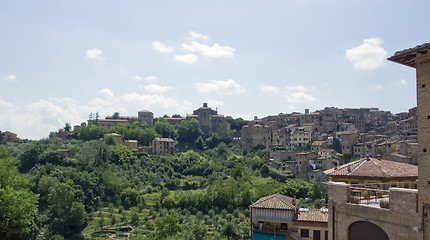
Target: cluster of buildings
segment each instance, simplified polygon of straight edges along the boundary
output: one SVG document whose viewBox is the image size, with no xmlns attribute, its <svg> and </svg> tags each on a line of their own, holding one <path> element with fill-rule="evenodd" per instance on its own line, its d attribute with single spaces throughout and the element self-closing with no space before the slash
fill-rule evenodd
<svg viewBox="0 0 430 240">
<path fill-rule="evenodd" d="M 186 117 L 170 118 L 166 118 L 167 122 L 174 125 L 184 120 L 196 119 L 199 123 L 201 130 L 206 134 L 210 134 L 218 132 L 219 129 L 223 128 L 228 130 L 230 127 L 229 123 L 227 123 L 223 115 L 218 114 L 217 110 L 214 110 L 209 107 L 207 103 L 203 103 L 203 106 L 193 111 L 193 114 L 187 114 Z M 154 119 L 153 113 L 147 110 L 143 110 L 138 112 L 138 117 L 126 116 L 118 116 L 116 119 L 111 116 L 107 117 L 104 119 L 98 119 L 98 125 L 102 127 L 107 128 L 113 127 L 120 124 L 128 123 L 132 123 L 137 121 L 146 122 L 151 128 L 158 119 Z M 88 121 L 89 125 L 97 121 L 92 119 Z"/>
<path fill-rule="evenodd" d="M 323 171 L 329 176 L 328 189 L 329 201 L 325 211 L 317 209 L 307 210 L 296 208 L 296 200 L 290 197 L 274 195 L 263 198 L 251 205 L 252 219 L 252 239 L 290 239 L 359 240 L 363 239 L 372 240 L 379 240 L 430 239 L 430 100 L 430 42 L 413 48 L 397 52 L 388 60 L 412 67 L 416 69 L 417 83 L 417 108 L 413 110 L 415 114 L 416 127 L 403 127 L 408 121 L 402 121 L 410 118 L 404 113 L 397 129 L 408 133 L 401 137 L 409 137 L 414 130 L 418 135 L 415 147 L 418 166 L 391 159 L 373 158 L 368 156 L 352 162 Z M 386 141 L 384 148 L 391 148 L 395 143 Z M 306 226 L 301 220 L 306 219 Z M 306 217 L 299 217 L 304 213 Z"/>
<path fill-rule="evenodd" d="M 256 117 L 241 129 L 241 145 L 244 152 L 248 152 L 257 147 L 267 148 L 271 149 L 270 156 L 271 160 L 285 166 L 294 173 L 295 177 L 308 181 L 312 180 L 323 182 L 328 178 L 324 171 L 349 161 L 351 158 L 358 159 L 367 157 L 380 158 L 397 162 L 417 165 L 418 160 L 417 125 L 417 108 L 412 108 L 407 112 L 395 114 L 375 108 L 341 109 L 330 107 L 310 113 L 307 108 L 304 113 L 281 114 L 274 116 L 270 116 L 260 119 Z"/>
</svg>

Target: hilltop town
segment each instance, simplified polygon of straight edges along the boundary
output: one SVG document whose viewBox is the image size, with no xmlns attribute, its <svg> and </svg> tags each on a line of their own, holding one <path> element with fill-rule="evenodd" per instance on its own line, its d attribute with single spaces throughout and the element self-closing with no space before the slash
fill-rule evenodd
<svg viewBox="0 0 430 240">
<path fill-rule="evenodd" d="M 418 105 L 407 112 L 395 114 L 375 108 L 345 109 L 330 107 L 311 112 L 307 109 L 302 113 L 283 113 L 247 121 L 222 115 L 205 103 L 191 114 L 157 117 L 149 110 L 138 111 L 137 116 L 121 116 L 118 112 L 101 120 L 98 113 L 90 115 L 88 121 L 73 127 L 68 123 L 57 132 L 50 133 L 49 138 L 38 141 L 20 140 L 15 134 L 8 131 L 1 133 L 0 160 L 3 169 L 0 173 L 3 208 L 6 223 L 0 227 L 0 237 L 7 239 L 106 239 L 272 239 L 372 239 L 427 239 L 430 226 L 428 222 L 430 191 L 428 143 L 430 122 L 428 97 L 430 43 L 395 53 L 389 60 L 417 69 Z"/>
<path fill-rule="evenodd" d="M 197 120 L 202 133 L 191 140 L 196 141 L 198 137 L 202 137 L 202 147 L 190 146 L 195 150 L 201 150 L 211 145 L 212 139 L 223 135 L 224 141 L 239 146 L 245 154 L 257 148 L 270 150 L 270 159 L 278 169 L 289 169 L 296 177 L 307 181 L 312 180 L 323 182 L 327 179 L 323 171 L 354 160 L 366 157 L 378 157 L 392 161 L 417 165 L 417 108 L 412 108 L 405 112 L 395 114 L 375 108 L 343 109 L 328 107 L 311 113 L 307 108 L 304 113 L 292 112 L 258 118 L 248 121 L 225 116 L 212 109 L 206 102 L 202 106 L 184 117 L 179 116 L 154 118 L 153 112 L 146 110 L 138 112 L 137 117 L 131 116 L 121 116 L 117 113 L 104 119 L 89 119 L 87 125 L 96 125 L 109 132 L 110 136 L 133 149 L 139 149 L 150 154 L 180 154 L 181 150 L 174 147 L 178 141 L 178 136 L 171 137 L 165 136 L 159 137 L 155 135 L 145 143 L 139 142 L 137 137 L 123 136 L 118 132 L 108 131 L 122 124 L 145 123 L 151 128 L 159 121 L 166 122 L 172 126 L 176 126 L 183 121 Z M 76 125 L 73 130 L 69 129 L 61 131 L 50 137 L 55 138 L 69 139 L 78 138 L 81 125 Z"/>
</svg>

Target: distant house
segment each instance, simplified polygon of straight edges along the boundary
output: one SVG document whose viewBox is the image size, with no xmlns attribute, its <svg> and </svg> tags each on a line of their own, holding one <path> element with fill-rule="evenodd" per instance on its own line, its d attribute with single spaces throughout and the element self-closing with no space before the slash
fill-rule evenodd
<svg viewBox="0 0 430 240">
<path fill-rule="evenodd" d="M 319 239 L 327 239 L 328 231 L 328 213 L 326 209 L 298 209 L 296 205 L 296 199 L 280 194 L 274 194 L 272 195 L 261 198 L 251 205 L 252 237 L 253 240 L 266 239 Z"/>
<path fill-rule="evenodd" d="M 297 215 L 297 218 L 293 220 L 294 230 L 296 230 L 298 236 L 303 240 L 314 240 L 312 239 L 328 240 L 328 209 L 324 208 L 320 209 L 312 209 L 300 208 Z"/>
<path fill-rule="evenodd" d="M 274 235 L 279 235 L 285 238 L 285 235 L 290 233 L 288 230 L 292 228 L 293 221 L 296 210 L 296 200 L 290 197 L 284 195 L 278 194 L 268 196 L 264 197 L 258 200 L 250 206 L 251 210 L 252 231 L 253 239 L 257 239 L 254 233 L 258 233 L 256 235 L 268 233 Z"/>
<path fill-rule="evenodd" d="M 155 138 L 152 142 L 152 150 L 153 154 L 158 155 L 173 155 L 175 152 L 175 141 L 171 138 Z"/>
<path fill-rule="evenodd" d="M 13 142 L 17 140 L 19 140 L 19 137 L 18 139 L 17 134 L 7 131 L 3 132 L 0 131 L 0 134 L 4 135 L 3 136 L 2 141 L 7 142 Z"/>
</svg>

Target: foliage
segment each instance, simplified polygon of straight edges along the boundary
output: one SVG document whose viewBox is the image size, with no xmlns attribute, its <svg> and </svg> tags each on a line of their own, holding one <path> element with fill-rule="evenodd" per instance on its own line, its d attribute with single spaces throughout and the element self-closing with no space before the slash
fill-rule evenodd
<svg viewBox="0 0 430 240">
<path fill-rule="evenodd" d="M 165 239 L 170 236 L 174 236 L 179 232 L 181 228 L 177 214 L 175 212 L 171 212 L 169 213 L 165 213 L 164 216 L 158 217 L 155 222 L 156 238 L 157 239 Z"/>
<path fill-rule="evenodd" d="M 241 130 L 243 126 L 248 124 L 248 121 L 245 120 L 241 118 L 238 118 L 234 119 L 230 116 L 226 116 L 225 118 L 226 122 L 230 123 L 230 127 L 232 130 L 241 131 Z"/>
<path fill-rule="evenodd" d="M 127 147 L 123 145 L 112 145 L 114 146 L 110 146 L 109 148 L 112 153 L 112 159 L 115 163 L 122 164 L 130 161 L 131 157 L 133 156 L 133 152 Z"/>
<path fill-rule="evenodd" d="M 195 119 L 190 119 L 192 120 L 186 120 L 182 121 L 176 125 L 176 128 L 178 136 L 177 140 L 180 142 L 187 143 L 194 143 L 197 139 L 197 138 L 203 134 L 203 133 L 200 128 L 199 122 Z"/>
<path fill-rule="evenodd" d="M 37 206 L 38 196 L 30 191 L 28 181 L 19 175 L 13 159 L 8 157 L 4 151 L 0 148 L 0 231 L 0 239 L 35 239 L 39 231 L 40 225 L 37 213 Z"/>
<path fill-rule="evenodd" d="M 169 124 L 165 118 L 158 118 L 154 125 L 154 128 L 157 133 L 158 134 L 162 137 L 165 138 L 169 138 L 176 139 L 177 135 L 177 133 L 174 127 L 170 124 Z"/>
<path fill-rule="evenodd" d="M 86 227 L 87 223 L 87 217 L 82 199 L 83 197 L 83 192 L 79 189 L 73 186 L 68 183 L 60 183 L 50 190 L 48 197 L 49 210 L 50 214 L 49 223 L 49 228 L 52 234 L 59 234 L 65 237 L 69 237 L 76 234 L 80 234 L 82 230 Z"/>
<path fill-rule="evenodd" d="M 306 198 L 308 195 L 308 193 L 311 189 L 311 185 L 307 182 L 301 179 L 290 179 L 286 181 L 285 182 L 285 183 L 280 190 L 282 195 L 283 194 L 291 197 L 302 198 Z"/>
<path fill-rule="evenodd" d="M 137 203 L 138 197 L 139 195 L 137 190 L 129 187 L 123 190 L 120 195 L 122 203 L 123 206 L 128 209 L 129 208 L 135 206 L 137 206 L 138 201 Z"/>
</svg>

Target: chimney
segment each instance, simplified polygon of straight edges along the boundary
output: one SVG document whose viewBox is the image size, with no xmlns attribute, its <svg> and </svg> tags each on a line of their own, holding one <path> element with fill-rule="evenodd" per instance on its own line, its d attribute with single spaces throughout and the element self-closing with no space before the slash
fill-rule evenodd
<svg viewBox="0 0 430 240">
<path fill-rule="evenodd" d="M 206 102 L 204 104 L 203 102 L 203 107 L 207 107 L 208 106 Z"/>
<path fill-rule="evenodd" d="M 258 117 L 256 116 L 254 116 L 254 120 L 258 120 Z"/>
</svg>

